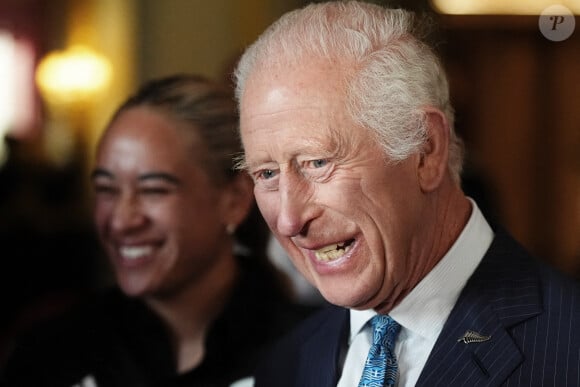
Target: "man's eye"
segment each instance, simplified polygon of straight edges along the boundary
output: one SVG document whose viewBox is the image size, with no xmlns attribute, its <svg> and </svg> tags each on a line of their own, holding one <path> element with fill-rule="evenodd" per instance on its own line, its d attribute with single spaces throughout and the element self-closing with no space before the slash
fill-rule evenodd
<svg viewBox="0 0 580 387">
<path fill-rule="evenodd" d="M 328 159 L 307 159 L 302 162 L 302 171 L 303 175 L 314 181 L 321 182 L 325 181 L 333 172 L 333 165 L 332 160 Z"/>
<path fill-rule="evenodd" d="M 274 170 L 268 169 L 264 169 L 266 170 L 263 170 L 258 173 L 258 178 L 267 180 L 273 178 L 276 174 Z"/>
<path fill-rule="evenodd" d="M 324 159 L 319 159 L 311 161 L 312 166 L 315 168 L 320 168 L 325 166 L 328 164 L 328 160 Z"/>
</svg>

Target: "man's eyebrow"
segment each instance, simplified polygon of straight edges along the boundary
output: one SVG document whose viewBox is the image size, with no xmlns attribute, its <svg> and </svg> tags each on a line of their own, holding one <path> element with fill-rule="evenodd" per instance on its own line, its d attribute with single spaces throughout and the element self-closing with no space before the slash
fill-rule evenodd
<svg viewBox="0 0 580 387">
<path fill-rule="evenodd" d="M 247 161 L 243 152 L 242 152 L 233 156 L 234 168 L 235 170 L 240 171 L 248 171 L 248 167 Z"/>
</svg>

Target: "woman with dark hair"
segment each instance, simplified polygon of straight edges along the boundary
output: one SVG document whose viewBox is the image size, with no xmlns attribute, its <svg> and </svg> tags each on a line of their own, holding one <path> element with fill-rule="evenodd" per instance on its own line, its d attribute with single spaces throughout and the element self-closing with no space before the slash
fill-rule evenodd
<svg viewBox="0 0 580 387">
<path fill-rule="evenodd" d="M 120 107 L 107 127 L 99 143 L 92 178 L 94 190 L 94 217 L 98 235 L 115 275 L 117 286 L 25 338 L 16 348 L 5 370 L 5 386 L 225 386 L 250 375 L 262 349 L 305 315 L 308 310 L 293 303 L 283 276 L 277 273 L 265 254 L 269 233 L 254 204 L 251 179 L 234 168 L 234 160 L 241 150 L 237 131 L 238 119 L 235 102 L 229 89 L 196 75 L 179 75 L 150 82 Z"/>
</svg>

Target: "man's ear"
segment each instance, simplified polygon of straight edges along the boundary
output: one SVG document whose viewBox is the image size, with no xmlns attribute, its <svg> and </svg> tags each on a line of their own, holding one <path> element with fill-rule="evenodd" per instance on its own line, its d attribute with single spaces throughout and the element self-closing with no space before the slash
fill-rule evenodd
<svg viewBox="0 0 580 387">
<path fill-rule="evenodd" d="M 449 134 L 450 130 L 446 116 L 440 110 L 430 107 L 424 109 L 427 139 L 421 150 L 417 170 L 420 188 L 424 192 L 430 192 L 438 188 L 448 171 Z"/>
<path fill-rule="evenodd" d="M 248 215 L 254 200 L 253 191 L 253 183 L 250 177 L 246 173 L 241 172 L 230 182 L 226 186 L 223 193 L 221 207 L 223 221 L 226 227 L 232 227 L 235 229 Z"/>
</svg>

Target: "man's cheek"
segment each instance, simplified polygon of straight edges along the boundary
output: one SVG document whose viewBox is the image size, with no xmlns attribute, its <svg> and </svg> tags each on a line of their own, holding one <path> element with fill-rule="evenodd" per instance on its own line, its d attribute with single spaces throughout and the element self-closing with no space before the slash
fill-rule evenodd
<svg viewBox="0 0 580 387">
<path fill-rule="evenodd" d="M 271 230 L 275 231 L 276 222 L 279 211 L 275 201 L 266 199 L 256 194 L 256 202 L 261 213 L 266 222 Z"/>
</svg>

